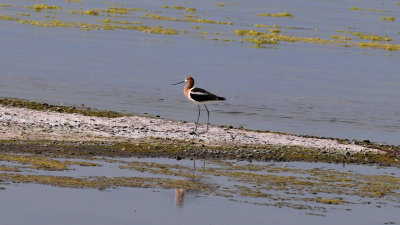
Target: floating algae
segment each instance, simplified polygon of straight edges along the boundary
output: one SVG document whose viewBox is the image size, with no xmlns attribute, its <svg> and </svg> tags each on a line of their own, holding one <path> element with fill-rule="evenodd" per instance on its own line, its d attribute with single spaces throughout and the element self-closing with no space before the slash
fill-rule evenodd
<svg viewBox="0 0 400 225">
<path fill-rule="evenodd" d="M 17 167 L 13 167 L 0 165 L 0 171 L 9 172 L 21 172 L 21 170 Z"/>
<path fill-rule="evenodd" d="M 359 42 L 357 43 L 356 43 L 359 47 L 364 48 L 369 48 L 384 49 L 388 51 L 400 51 L 400 44 L 385 44 L 374 42 Z"/>
<path fill-rule="evenodd" d="M 95 16 L 100 14 L 96 11 L 94 10 L 86 10 L 82 12 L 82 14 L 87 15 L 94 15 Z"/>
<path fill-rule="evenodd" d="M 188 8 L 187 7 L 185 11 L 188 12 L 196 12 L 197 10 L 195 8 L 189 7 Z"/>
<path fill-rule="evenodd" d="M 278 41 L 291 42 L 299 42 L 317 44 L 338 46 L 347 47 L 354 47 L 369 48 L 382 49 L 390 51 L 396 51 L 400 50 L 400 44 L 394 44 L 375 42 L 352 42 L 348 40 L 344 39 L 333 39 L 335 40 L 317 38 L 299 37 L 295 37 L 286 35 L 278 34 L 280 33 L 261 32 L 253 30 L 234 30 L 234 34 L 238 36 L 247 36 L 256 37 L 259 39 L 263 39 L 267 41 L 280 42 Z M 364 35 L 360 33 L 359 34 L 355 33 L 362 39 L 373 39 L 377 40 L 390 41 L 391 39 L 390 37 L 384 36 L 383 37 L 379 36 L 368 35 Z M 255 40 L 249 39 L 244 39 L 244 41 L 252 42 Z M 261 42 L 260 40 L 256 42 Z"/>
<path fill-rule="evenodd" d="M 106 9 L 97 9 L 97 11 L 106 13 L 121 14 L 131 14 L 132 11 L 144 11 L 143 9 L 135 8 L 130 8 L 114 7 L 109 7 Z"/>
<path fill-rule="evenodd" d="M 275 33 L 279 33 L 282 32 L 278 29 L 266 29 L 270 32 Z"/>
<path fill-rule="evenodd" d="M 20 19 L 18 18 L 9 16 L 3 15 L 0 14 L 0 20 L 11 21 L 17 21 Z"/>
<path fill-rule="evenodd" d="M 351 7 L 348 9 L 355 11 L 362 11 L 377 12 L 387 12 L 387 10 L 383 10 L 371 9 L 363 9 L 356 7 Z"/>
<path fill-rule="evenodd" d="M 132 8 L 114 7 L 109 7 L 106 9 L 99 9 L 81 10 L 70 10 L 69 13 L 71 14 L 90 15 L 99 15 L 100 13 L 111 14 L 123 15 L 130 14 L 134 11 L 147 11 L 144 9 L 136 8 Z"/>
<path fill-rule="evenodd" d="M 241 40 L 258 45 L 267 44 L 277 44 L 277 41 L 273 40 L 269 40 L 254 38 L 244 38 Z"/>
<path fill-rule="evenodd" d="M 217 38 L 213 38 L 212 40 L 217 41 L 228 42 L 235 41 L 233 40 L 227 39 Z"/>
<path fill-rule="evenodd" d="M 147 27 L 147 28 L 145 27 L 142 31 L 150 33 L 158 34 L 173 35 L 177 35 L 178 33 L 175 29 L 165 28 L 162 27 L 162 26 L 159 26 L 155 27 Z M 141 28 L 142 27 L 139 27 L 139 31 Z"/>
<path fill-rule="evenodd" d="M 79 0 L 65 0 L 65 2 L 74 3 L 79 4 L 83 4 L 83 2 Z"/>
<path fill-rule="evenodd" d="M 5 154 L 0 154 L 0 161 L 14 162 L 25 165 L 29 165 L 30 168 L 41 170 L 55 171 L 66 170 L 71 169 L 68 167 L 72 165 L 83 166 L 101 166 L 97 164 L 89 162 L 79 161 L 73 161 L 67 160 L 63 161 L 52 159 L 48 157 L 44 156 L 27 155 Z M 8 170 L 6 171 L 15 171 L 20 170 L 16 167 Z M 5 168 L 0 169 L 4 171 Z"/>
<path fill-rule="evenodd" d="M 186 8 L 182 6 L 172 6 L 169 8 L 173 9 L 180 10 L 185 10 Z"/>
<path fill-rule="evenodd" d="M 184 10 L 187 12 L 195 12 L 198 10 L 192 7 L 176 6 L 171 6 L 163 5 L 159 7 L 162 7 L 160 8 L 169 9 Z"/>
<path fill-rule="evenodd" d="M 251 164 L 249 170 L 245 167 L 235 168 L 235 166 L 229 168 L 219 169 L 207 169 L 204 173 L 209 173 L 218 176 L 226 176 L 232 179 L 255 186 L 247 190 L 246 196 L 253 195 L 258 195 L 262 197 L 266 197 L 269 191 L 273 190 L 290 191 L 297 193 L 302 193 L 307 192 L 312 193 L 339 194 L 350 193 L 357 196 L 374 198 L 377 197 L 382 199 L 385 195 L 395 197 L 386 199 L 393 201 L 400 197 L 399 189 L 400 179 L 390 175 L 364 175 L 355 173 L 343 172 L 321 169 L 310 169 L 306 170 L 276 167 L 266 166 L 256 166 L 253 170 Z M 316 196 L 315 201 L 325 204 L 346 204 L 347 201 L 340 199 L 323 198 Z M 288 174 L 296 174 L 301 176 L 290 175 Z M 253 193 L 265 193 L 262 195 Z M 304 201 L 308 199 L 298 199 Z"/>
<path fill-rule="evenodd" d="M 161 16 L 161 15 L 145 13 L 144 16 L 138 17 L 141 19 L 152 19 L 156 20 L 171 21 L 184 21 L 183 19 L 179 19 L 174 17 Z"/>
<path fill-rule="evenodd" d="M 200 19 L 189 17 L 183 18 L 183 19 L 172 17 L 163 16 L 155 14 L 151 14 L 147 13 L 143 15 L 145 16 L 140 16 L 137 18 L 144 19 L 149 19 L 158 20 L 169 21 L 184 22 L 201 23 L 216 24 L 220 24 L 231 25 L 234 23 L 230 22 L 224 22 L 216 21 L 208 19 Z"/>
<path fill-rule="evenodd" d="M 95 12 L 95 15 L 98 15 L 101 11 L 102 13 L 119 14 L 128 14 L 132 13 L 130 12 L 125 8 L 118 8 L 110 7 L 107 9 L 100 9 L 86 10 L 80 13 L 79 11 L 70 11 L 71 13 L 75 13 L 75 12 L 80 14 L 93 15 L 85 12 Z"/>
<path fill-rule="evenodd" d="M 29 6 L 24 7 L 27 8 L 31 8 L 35 10 L 37 12 L 39 12 L 45 9 L 50 10 L 60 10 L 61 8 L 61 7 L 54 5 L 38 4 L 34 4 L 34 5 L 29 7 Z"/>
<path fill-rule="evenodd" d="M 31 167 L 36 169 L 53 170 L 63 170 L 67 169 L 67 168 L 66 164 L 59 162 L 61 161 L 48 159 L 44 157 L 28 156 L 20 155 L 16 155 L 0 154 L 0 161 L 10 161 L 17 162 L 20 164 L 26 164 L 31 165 Z"/>
<path fill-rule="evenodd" d="M 79 22 L 67 22 L 59 20 L 42 21 L 34 20 L 23 20 L 16 18 L 14 19 L 21 24 L 27 24 L 36 26 L 47 27 L 58 27 L 77 28 L 88 31 L 93 30 L 109 30 L 122 29 L 135 30 L 142 31 L 148 33 L 157 34 L 174 35 L 179 34 L 177 30 L 169 28 L 164 28 L 161 26 L 136 26 L 130 25 L 131 23 L 124 21 L 117 22 L 113 21 L 114 24 L 110 24 L 111 20 L 108 19 L 104 20 L 97 20 L 104 23 L 104 25 L 95 24 L 91 24 Z M 6 18 L 9 20 L 14 18 Z M 122 23 L 124 25 L 118 25 Z M 0 15 L 0 20 L 2 19 Z"/>
<path fill-rule="evenodd" d="M 16 15 L 25 16 L 27 17 L 31 15 L 27 13 L 16 13 Z"/>
<path fill-rule="evenodd" d="M 111 2 L 103 2 L 108 8 L 78 8 L 63 8 L 57 5 L 43 4 L 35 4 L 24 7 L 32 9 L 36 12 L 42 12 L 46 10 L 51 16 L 45 15 L 46 18 L 51 18 L 51 20 L 43 21 L 38 20 L 33 13 L 26 13 L 16 12 L 19 17 L 15 17 L 8 15 L 0 15 L 0 20 L 5 21 L 17 21 L 21 20 L 19 24 L 27 24 L 35 26 L 48 27 L 56 27 L 75 28 L 87 31 L 94 30 L 135 30 L 153 34 L 176 35 L 189 35 L 196 38 L 205 38 L 215 41 L 219 40 L 224 41 L 246 42 L 255 44 L 259 46 L 284 42 L 296 42 L 345 47 L 354 47 L 363 48 L 382 49 L 390 51 L 395 51 L 399 50 L 399 45 L 395 43 L 379 43 L 382 42 L 389 42 L 397 40 L 387 35 L 376 34 L 372 32 L 368 33 L 348 32 L 362 40 L 368 40 L 371 42 L 352 42 L 350 37 L 336 35 L 324 34 L 323 38 L 317 35 L 311 38 L 308 32 L 304 37 L 297 33 L 289 35 L 283 29 L 320 31 L 316 29 L 296 27 L 291 27 L 290 24 L 285 26 L 257 24 L 253 25 L 247 24 L 245 20 L 240 21 L 240 27 L 246 26 L 253 26 L 257 28 L 268 28 L 267 30 L 259 31 L 245 31 L 249 34 L 240 34 L 244 32 L 237 30 L 239 26 L 232 28 L 222 28 L 215 33 L 227 37 L 222 39 L 215 38 L 212 34 L 201 29 L 217 29 L 217 27 L 205 27 L 192 26 L 193 29 L 201 31 L 187 30 L 178 30 L 178 24 L 170 23 L 174 27 L 165 28 L 165 23 L 161 26 L 154 24 L 151 26 L 133 26 L 136 25 L 142 25 L 141 19 L 193 23 L 235 25 L 231 21 L 218 21 L 213 19 L 199 18 L 199 15 L 207 15 L 209 12 L 205 10 L 200 14 L 196 16 L 197 8 L 179 5 L 175 6 L 167 5 L 162 5 L 155 8 L 139 8 L 127 7 L 123 4 Z M 262 17 L 279 17 L 294 18 L 292 13 L 287 12 L 280 12 L 276 13 L 260 13 L 255 15 Z M 385 10 L 356 7 L 347 8 L 356 11 L 385 12 Z M 98 16 L 102 18 L 96 21 L 103 24 L 93 24 L 90 18 L 81 17 L 78 15 Z M 58 17 L 59 12 L 67 13 L 78 16 L 67 19 Z M 125 19 L 120 22 L 102 22 L 116 17 Z M 238 5 L 234 3 L 221 2 L 219 3 L 213 3 L 217 6 Z M 253 38 L 240 39 L 233 37 L 229 37 L 232 33 L 236 36 L 248 36 Z M 382 21 L 395 21 L 395 17 L 382 17 Z M 84 1 L 76 0 L 65 0 L 66 2 L 82 4 Z M 178 16 L 172 10 L 184 11 L 183 17 Z M 12 7 L 12 5 L 6 4 L 1 4 L 0 7 Z M 136 10 L 138 12 L 147 12 L 142 15 L 135 15 Z M 32 16 L 33 20 L 27 20 L 26 16 Z M 74 20 L 74 18 L 77 18 L 85 20 Z M 219 18 L 221 17 L 215 16 L 211 18 Z M 171 10 L 161 10 L 163 9 L 173 9 Z"/>
<path fill-rule="evenodd" d="M 101 20 L 100 19 L 95 21 L 103 23 L 108 23 L 123 24 L 134 24 L 131 22 L 129 22 L 125 20 L 121 21 L 107 19 Z"/>
<path fill-rule="evenodd" d="M 145 188 L 156 187 L 169 189 L 174 188 L 182 188 L 191 190 L 195 190 L 208 191 L 210 188 L 202 183 L 197 181 L 191 180 L 180 180 L 157 178 L 135 177 L 115 177 L 111 178 L 101 177 L 77 178 L 64 176 L 36 175 L 25 175 L 10 173 L 4 174 L 0 172 L 0 179 L 14 182 L 25 183 L 33 183 L 46 185 L 50 185 L 59 187 L 80 188 L 94 188 L 102 190 L 103 189 L 117 187 L 126 187 Z"/>
<path fill-rule="evenodd" d="M 195 8 L 191 7 L 175 6 L 174 6 L 163 5 L 159 7 L 163 8 L 168 9 L 168 8 L 178 10 L 185 10 L 187 12 L 196 12 L 197 10 Z"/>
<path fill-rule="evenodd" d="M 176 164 L 165 164 L 150 162 L 129 162 L 124 164 L 127 164 L 125 165 L 120 165 L 119 168 L 122 169 L 129 169 L 138 171 L 143 172 L 148 172 L 153 174 L 164 175 L 173 176 L 177 177 L 192 178 L 194 177 L 193 173 L 191 169 L 185 166 L 181 166 Z M 202 176 L 196 175 L 196 178 L 200 178 Z"/>
<path fill-rule="evenodd" d="M 362 36 L 355 35 L 357 36 L 361 39 L 365 39 L 375 41 L 392 41 L 392 38 L 388 36 L 384 36 L 372 35 L 360 35 Z"/>
<path fill-rule="evenodd" d="M 199 16 L 198 15 L 184 14 L 183 16 L 187 18 L 199 18 Z"/>
<path fill-rule="evenodd" d="M 380 18 L 383 22 L 384 21 L 394 22 L 395 21 L 395 17 L 382 17 Z"/>
<path fill-rule="evenodd" d="M 327 199 L 318 198 L 316 199 L 315 200 L 315 201 L 320 203 L 327 204 L 336 204 L 334 205 L 344 204 L 348 202 L 338 199 L 331 199 L 325 198 Z"/>
<path fill-rule="evenodd" d="M 343 33 L 348 33 L 353 35 L 359 37 L 359 39 L 363 39 L 375 41 L 385 41 L 387 42 L 392 41 L 392 38 L 386 35 L 382 36 L 374 34 L 366 33 L 357 32 L 347 31 L 339 30 L 336 32 Z"/>
<path fill-rule="evenodd" d="M 329 36 L 333 39 L 347 40 L 351 40 L 351 38 L 350 37 L 342 36 L 334 35 Z"/>
<path fill-rule="evenodd" d="M 280 26 L 278 25 L 267 25 L 259 24 L 255 24 L 254 27 L 269 28 L 280 28 Z"/>
<path fill-rule="evenodd" d="M 256 15 L 258 16 L 273 17 L 287 17 L 291 18 L 293 17 L 291 13 L 287 12 L 283 13 L 261 13 Z"/>
<path fill-rule="evenodd" d="M 77 22 L 68 22 L 57 20 L 44 21 L 32 20 L 19 20 L 18 22 L 21 24 L 27 24 L 36 26 L 47 27 L 59 27 L 78 28 L 84 30 L 92 30 L 96 29 L 98 30 L 103 29 L 107 29 L 108 28 L 103 26 L 97 25 L 89 24 Z"/>
<path fill-rule="evenodd" d="M 234 30 L 234 34 L 238 36 L 257 36 L 262 35 L 262 32 L 260 32 L 253 30 Z"/>
</svg>

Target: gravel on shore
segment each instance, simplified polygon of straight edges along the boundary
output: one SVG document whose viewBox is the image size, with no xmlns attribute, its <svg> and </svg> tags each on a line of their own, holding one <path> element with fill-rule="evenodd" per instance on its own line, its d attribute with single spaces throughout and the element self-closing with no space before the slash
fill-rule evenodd
<svg viewBox="0 0 400 225">
<path fill-rule="evenodd" d="M 340 143 L 334 139 L 304 137 L 287 134 L 280 134 L 268 132 L 261 132 L 238 129 L 225 128 L 214 126 L 210 126 L 208 134 L 204 132 L 206 128 L 205 123 L 199 126 L 197 135 L 190 134 L 194 127 L 194 123 L 190 122 L 176 121 L 138 116 L 128 116 L 116 118 L 106 118 L 102 117 L 86 116 L 78 114 L 62 113 L 50 111 L 40 111 L 23 108 L 19 108 L 6 106 L 0 106 L 0 140 L 47 140 L 70 141 L 127 141 L 144 138 L 166 138 L 170 140 L 201 142 L 208 145 L 220 146 L 233 145 L 253 145 L 262 146 L 266 145 L 283 146 L 296 146 L 307 147 L 339 152 L 346 152 L 356 153 L 367 152 L 380 153 L 379 149 L 369 148 L 355 144 Z"/>
</svg>

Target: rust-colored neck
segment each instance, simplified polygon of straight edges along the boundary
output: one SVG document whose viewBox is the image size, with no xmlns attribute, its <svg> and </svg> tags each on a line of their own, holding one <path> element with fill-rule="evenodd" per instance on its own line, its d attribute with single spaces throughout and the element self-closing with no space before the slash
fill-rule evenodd
<svg viewBox="0 0 400 225">
<path fill-rule="evenodd" d="M 186 84 L 183 91 L 184 91 L 185 96 L 188 97 L 189 91 L 190 89 L 194 87 L 194 79 L 192 77 L 188 76 L 185 80 L 186 80 Z"/>
</svg>

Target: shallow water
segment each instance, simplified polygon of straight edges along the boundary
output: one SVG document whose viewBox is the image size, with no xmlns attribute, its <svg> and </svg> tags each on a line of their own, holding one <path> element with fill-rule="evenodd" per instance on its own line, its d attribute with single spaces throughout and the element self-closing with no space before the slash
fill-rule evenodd
<svg viewBox="0 0 400 225">
<path fill-rule="evenodd" d="M 44 224 L 42 225 L 74 224 L 78 225 L 95 224 L 103 225 L 114 224 L 172 224 L 176 225 L 187 224 L 218 224 L 222 225 L 237 224 L 292 224 L 301 221 L 308 224 L 353 224 L 356 218 L 358 223 L 375 225 L 398 221 L 399 217 L 397 215 L 398 209 L 389 207 L 375 208 L 354 207 L 351 212 L 341 209 L 334 210 L 327 216 L 308 215 L 292 209 L 282 209 L 270 207 L 265 207 L 228 201 L 220 197 L 198 197 L 193 194 L 186 194 L 183 205 L 177 207 L 174 198 L 174 190 L 131 189 L 123 188 L 116 190 L 103 191 L 93 190 L 57 188 L 37 185 L 25 184 L 17 187 L 13 187 L 1 192 L 0 196 L 2 208 L 0 215 L 4 224 L 13 225 Z"/>
<path fill-rule="evenodd" d="M 73 165 L 62 171 L 51 171 L 30 168 L 28 164 L 0 161 L 0 166 L 18 167 L 22 170 L 16 173 L 21 176 L 29 175 L 42 176 L 66 177 L 87 179 L 89 180 L 104 176 L 108 178 L 123 177 L 122 181 L 128 181 L 137 177 L 163 177 L 163 179 L 181 179 L 199 181 L 212 188 L 205 191 L 184 188 L 182 196 L 177 189 L 181 187 L 162 188 L 156 187 L 142 188 L 124 187 L 124 182 L 105 189 L 87 188 L 71 188 L 61 187 L 56 183 L 45 185 L 37 180 L 33 182 L 20 183 L 6 177 L 5 174 L 15 174 L 15 172 L 1 171 L 0 188 L 0 202 L 2 223 L 10 225 L 39 224 L 155 224 L 263 224 L 292 224 L 300 221 L 307 224 L 375 224 L 395 223 L 399 221 L 398 211 L 400 194 L 398 183 L 390 183 L 400 176 L 400 170 L 396 168 L 318 163 L 298 163 L 294 162 L 284 163 L 273 162 L 263 163 L 254 163 L 230 161 L 208 161 L 196 160 L 196 177 L 185 177 L 186 172 L 192 173 L 193 161 L 184 160 L 137 158 L 115 160 L 104 158 L 84 160 L 101 166 L 91 167 Z M 389 188 L 384 196 L 368 197 L 369 193 L 357 190 L 370 182 L 380 183 L 382 188 Z M 316 202 L 312 199 L 330 198 L 346 201 L 339 205 Z M 270 175 L 270 181 L 266 180 L 256 183 L 251 179 L 258 175 Z M 253 174 L 243 179 L 230 176 L 230 172 Z M 276 178 L 293 176 L 297 179 L 274 183 Z M 329 175 L 353 180 L 326 181 Z M 166 171 L 180 171 L 174 175 L 165 175 Z M 122 165 L 136 165 L 130 169 L 118 167 Z M 344 184 L 356 184 L 354 189 Z M 261 192 L 268 195 L 249 195 Z M 319 183 L 333 182 L 331 186 Z M 159 168 L 166 168 L 165 172 L 158 171 Z M 74 162 L 81 160 L 67 159 Z M 306 181 L 316 183 L 300 183 Z M 223 173 L 217 175 L 218 170 Z"/>
<path fill-rule="evenodd" d="M 195 77 L 196 85 L 227 98 L 226 102 L 210 106 L 212 123 L 242 126 L 248 128 L 314 135 L 362 139 L 399 144 L 400 120 L 400 102 L 399 51 L 389 51 L 371 48 L 347 47 L 310 43 L 281 41 L 277 44 L 256 45 L 242 41 L 243 37 L 234 35 L 234 29 L 264 31 L 268 28 L 254 27 L 255 24 L 278 25 L 282 34 L 295 37 L 314 37 L 329 40 L 331 35 L 347 36 L 353 42 L 369 42 L 351 34 L 336 32 L 340 30 L 392 37 L 389 43 L 400 44 L 400 17 L 393 22 L 381 21 L 381 17 L 399 16 L 400 6 L 391 1 L 295 1 L 271 1 L 267 4 L 263 1 L 230 1 L 219 7 L 214 1 L 110 1 L 106 4 L 101 1 L 83 0 L 81 4 L 58 1 L 5 1 L 10 7 L 0 7 L 0 14 L 27 20 L 56 20 L 102 24 L 95 20 L 138 21 L 147 26 L 160 26 L 179 30 L 178 35 L 163 35 L 123 29 L 86 31 L 77 28 L 33 26 L 12 21 L 0 20 L 0 40 L 2 44 L 0 96 L 16 97 L 49 102 L 56 104 L 82 104 L 101 109 L 108 109 L 133 113 L 147 113 L 173 119 L 195 120 L 197 107 L 186 100 L 180 87 L 168 85 L 183 79 L 188 73 Z M 234 25 L 167 21 L 142 18 L 146 13 L 181 18 L 186 14 L 216 21 L 230 22 Z M 97 16 L 70 14 L 70 10 L 106 9 L 108 7 L 140 8 L 148 11 L 133 11 L 129 14 L 101 14 Z M 59 5 L 61 10 L 43 10 L 39 12 L 23 7 L 39 4 Z M 290 12 L 294 18 L 268 17 L 255 16 L 259 13 L 273 13 Z M 198 10 L 193 13 L 162 7 L 162 5 L 192 7 Z M 364 9 L 388 10 L 384 12 L 349 10 L 349 6 Z M 29 16 L 15 15 L 28 12 Z M 55 18 L 44 18 L 46 14 Z M 217 38 L 231 41 L 212 40 Z"/>
<path fill-rule="evenodd" d="M 0 213 L 4 223 L 10 225 L 17 224 L 22 225 L 35 223 L 42 224 L 75 224 L 79 225 L 90 224 L 175 224 L 189 224 L 193 223 L 200 224 L 263 224 L 267 218 L 273 224 L 284 224 L 294 221 L 294 218 L 289 219 L 284 214 L 278 215 L 283 219 L 276 219 L 276 209 L 271 209 L 246 205 L 238 203 L 233 203 L 219 197 L 209 198 L 190 196 L 185 196 L 185 201 L 182 206 L 177 207 L 174 200 L 174 190 L 128 189 L 124 188 L 116 190 L 105 191 L 57 188 L 34 185 L 23 185 L 12 188 L 1 194 L 1 202 L 9 202 Z M 296 219 L 309 217 L 318 221 L 322 219 L 304 215 L 297 215 Z M 27 196 L 22 198 L 19 196 Z"/>
</svg>

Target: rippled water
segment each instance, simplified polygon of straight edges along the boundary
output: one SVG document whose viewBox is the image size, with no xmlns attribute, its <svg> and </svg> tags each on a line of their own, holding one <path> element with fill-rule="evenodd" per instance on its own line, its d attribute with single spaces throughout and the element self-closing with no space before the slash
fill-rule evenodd
<svg viewBox="0 0 400 225">
<path fill-rule="evenodd" d="M 232 34 L 235 29 L 253 29 L 264 32 L 266 28 L 256 28 L 254 24 L 279 25 L 282 34 L 299 37 L 316 37 L 327 40 L 332 35 L 349 36 L 354 42 L 361 41 L 356 36 L 336 32 L 340 30 L 390 36 L 395 44 L 400 43 L 400 6 L 391 1 L 295 1 L 230 1 L 219 7 L 214 1 L 112 1 L 106 5 L 101 1 L 83 0 L 81 4 L 58 1 L 5 1 L 10 7 L 0 7 L 0 14 L 27 20 L 59 20 L 102 24 L 97 21 L 108 18 L 112 20 L 141 21 L 144 25 L 159 26 L 177 29 L 183 32 L 176 35 L 160 35 L 131 30 L 96 30 L 86 31 L 74 28 L 56 27 L 52 28 L 20 24 L 16 21 L 0 20 L 0 40 L 1 44 L 0 65 L 0 96 L 15 97 L 66 104 L 83 104 L 97 108 L 136 113 L 147 113 L 167 118 L 183 120 L 195 120 L 197 107 L 186 100 L 180 87 L 169 85 L 191 74 L 196 80 L 196 85 L 227 98 L 226 102 L 210 106 L 212 123 L 242 126 L 248 128 L 314 135 L 362 139 L 399 144 L 400 120 L 400 99 L 399 52 L 357 47 L 344 47 L 297 42 L 280 42 L 275 45 L 254 46 L 249 43 L 241 42 L 242 37 Z M 117 7 L 138 7 L 148 11 L 139 11 L 126 15 L 103 14 L 96 16 L 69 14 L 69 10 L 108 8 L 110 4 Z M 196 15 L 202 18 L 234 23 L 231 25 L 196 23 L 141 19 L 145 12 L 169 17 L 184 18 L 184 14 Z M 37 12 L 23 6 L 31 6 L 37 3 L 56 4 L 63 9 Z M 290 12 L 294 18 L 259 17 L 257 13 L 273 13 Z M 194 14 L 179 10 L 161 8 L 162 5 L 192 7 L 198 9 Z M 350 6 L 365 9 L 388 10 L 383 12 L 348 10 Z M 395 22 L 381 21 L 382 16 L 396 16 Z M 229 42 L 211 40 L 215 38 L 229 39 Z M 15 13 L 29 13 L 30 17 L 17 15 Z M 44 18 L 46 14 L 55 18 Z"/>
</svg>

